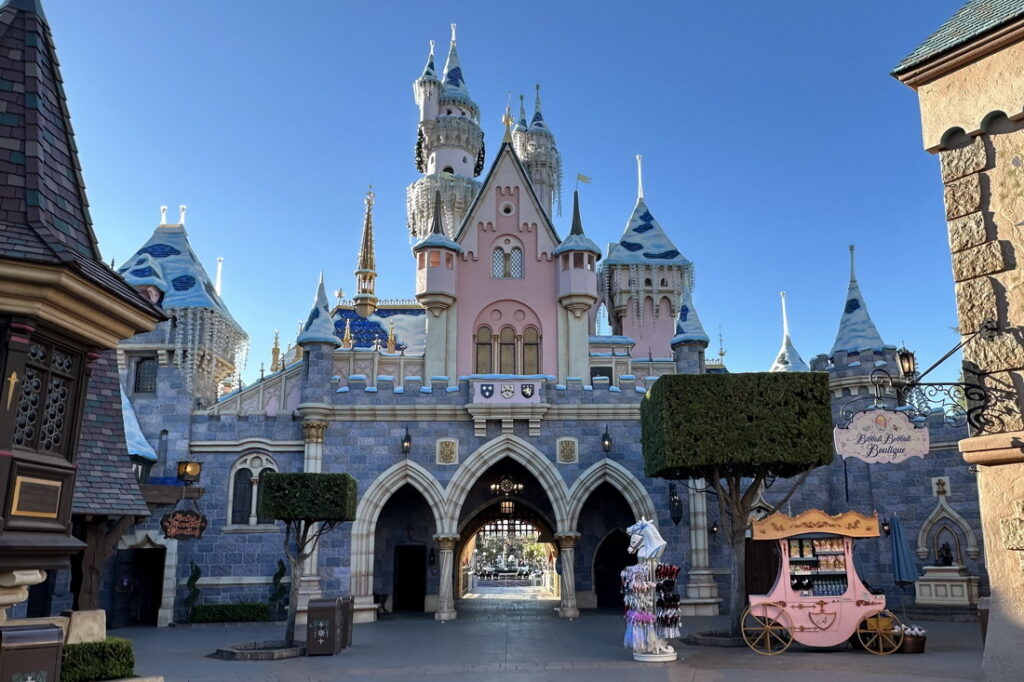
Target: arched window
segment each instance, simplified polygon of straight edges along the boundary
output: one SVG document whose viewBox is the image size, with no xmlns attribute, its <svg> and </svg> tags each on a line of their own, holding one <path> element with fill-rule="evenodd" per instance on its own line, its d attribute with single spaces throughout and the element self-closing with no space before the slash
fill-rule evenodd
<svg viewBox="0 0 1024 682">
<path fill-rule="evenodd" d="M 492 277 L 497 278 L 501 278 L 505 277 L 505 255 L 503 249 L 496 247 L 492 253 Z"/>
<path fill-rule="evenodd" d="M 241 526 L 254 526 L 258 524 L 271 524 L 275 520 L 258 516 L 258 505 L 262 492 L 259 482 L 266 473 L 279 471 L 277 465 L 271 457 L 262 453 L 255 453 L 241 457 L 232 468 L 229 492 L 229 524 Z"/>
<path fill-rule="evenodd" d="M 510 255 L 509 276 L 513 278 L 524 278 L 524 262 L 523 251 L 518 247 L 512 247 Z"/>
<path fill-rule="evenodd" d="M 540 374 L 540 341 L 539 334 L 536 328 L 532 327 L 528 327 L 524 330 L 523 337 L 523 374 Z"/>
<path fill-rule="evenodd" d="M 475 343 L 476 352 L 475 361 L 475 373 L 484 374 L 492 372 L 492 333 L 490 328 L 486 326 L 482 326 L 477 331 Z"/>
<path fill-rule="evenodd" d="M 134 393 L 152 393 L 156 391 L 158 362 L 155 357 L 148 357 L 139 359 L 136 365 L 134 388 Z"/>
<path fill-rule="evenodd" d="M 517 373 L 516 362 L 516 337 L 515 330 L 511 327 L 505 327 L 501 329 L 499 336 L 499 372 L 506 374 L 513 374 Z"/>
</svg>

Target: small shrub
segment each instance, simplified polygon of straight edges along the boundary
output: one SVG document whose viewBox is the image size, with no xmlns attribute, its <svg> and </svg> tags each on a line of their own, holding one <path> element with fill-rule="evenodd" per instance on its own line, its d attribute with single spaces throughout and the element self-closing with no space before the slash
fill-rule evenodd
<svg viewBox="0 0 1024 682">
<path fill-rule="evenodd" d="M 197 584 L 201 576 L 201 568 L 192 560 L 190 575 L 186 584 L 189 593 L 184 602 L 187 612 L 188 618 L 194 622 L 195 617 L 195 608 L 198 602 L 200 595 L 200 590 Z"/>
<path fill-rule="evenodd" d="M 269 620 L 269 606 L 265 603 L 255 603 L 213 604 L 202 604 L 195 607 L 195 612 L 194 622 L 201 623 L 224 622 L 257 622 Z"/>
<path fill-rule="evenodd" d="M 60 682 L 86 682 L 124 678 L 133 676 L 135 662 L 132 644 L 129 640 L 116 637 L 108 637 L 104 641 L 72 644 L 68 644 L 63 647 Z"/>
</svg>

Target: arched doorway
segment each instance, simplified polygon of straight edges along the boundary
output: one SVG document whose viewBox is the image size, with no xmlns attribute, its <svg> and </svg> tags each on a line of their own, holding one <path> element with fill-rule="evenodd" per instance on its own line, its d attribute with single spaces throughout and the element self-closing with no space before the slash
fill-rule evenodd
<svg viewBox="0 0 1024 682">
<path fill-rule="evenodd" d="M 622 529 L 617 528 L 612 530 L 603 538 L 595 552 L 593 566 L 593 584 L 597 608 L 613 608 L 623 610 L 623 601 L 621 586 L 621 572 L 625 567 L 636 563 L 636 556 L 628 553 L 629 535 Z"/>
<path fill-rule="evenodd" d="M 458 598 L 456 608 L 460 618 L 475 618 L 489 620 L 554 616 L 559 603 L 559 580 L 556 568 L 558 549 L 554 536 L 553 509 L 545 489 L 523 464 L 509 458 L 500 460 L 483 472 L 468 491 L 460 516 L 455 594 Z"/>
<path fill-rule="evenodd" d="M 595 486 L 580 507 L 576 529 L 581 535 L 577 542 L 578 561 L 583 563 L 577 573 L 576 597 L 580 608 L 610 607 L 621 606 L 620 575 L 624 567 L 635 562 L 635 558 L 626 551 L 628 540 L 624 530 L 635 521 L 634 510 L 618 487 L 606 481 Z"/>
<path fill-rule="evenodd" d="M 436 610 L 437 598 L 436 586 L 437 564 L 437 550 L 434 539 L 434 517 L 428 504 L 422 493 L 409 483 L 398 488 L 382 507 L 374 531 L 373 600 L 386 612 L 423 612 Z"/>
</svg>

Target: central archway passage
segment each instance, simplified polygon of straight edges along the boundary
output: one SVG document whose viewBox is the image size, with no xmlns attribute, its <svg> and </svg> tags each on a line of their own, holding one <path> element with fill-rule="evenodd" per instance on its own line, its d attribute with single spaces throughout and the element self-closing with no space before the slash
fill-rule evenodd
<svg viewBox="0 0 1024 682">
<path fill-rule="evenodd" d="M 460 542 L 456 549 L 458 571 L 455 577 L 456 610 L 461 618 L 496 620 L 510 619 L 521 620 L 556 616 L 559 603 L 559 580 L 556 568 L 559 551 L 554 536 L 551 505 L 543 485 L 521 464 L 509 458 L 497 462 L 479 477 L 468 493 L 459 525 Z"/>
</svg>

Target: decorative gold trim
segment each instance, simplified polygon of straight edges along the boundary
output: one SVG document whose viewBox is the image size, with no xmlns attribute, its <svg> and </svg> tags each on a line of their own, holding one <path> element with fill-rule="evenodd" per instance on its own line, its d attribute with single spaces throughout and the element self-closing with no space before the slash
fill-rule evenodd
<svg viewBox="0 0 1024 682">
<path fill-rule="evenodd" d="M 18 476 L 16 480 L 11 507 L 11 515 L 15 516 L 54 519 L 58 518 L 60 506 L 60 492 L 63 486 L 63 482 L 54 480 L 23 476 Z M 19 509 L 21 498 L 23 483 L 28 483 L 58 488 L 55 508 L 53 513 L 23 510 Z"/>
<path fill-rule="evenodd" d="M 159 319 L 123 300 L 74 273 L 62 268 L 0 258 L 0 308 L 9 313 L 31 316 L 50 323 L 103 348 L 114 348 L 119 341 L 153 329 Z"/>
<path fill-rule="evenodd" d="M 879 537 L 879 526 L 876 512 L 873 516 L 866 516 L 855 511 L 851 511 L 832 516 L 818 509 L 812 509 L 793 517 L 777 512 L 763 519 L 754 521 L 752 525 L 752 534 L 754 540 L 767 540 L 787 538 L 792 536 L 813 533 L 826 533 L 851 537 Z"/>
</svg>

